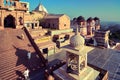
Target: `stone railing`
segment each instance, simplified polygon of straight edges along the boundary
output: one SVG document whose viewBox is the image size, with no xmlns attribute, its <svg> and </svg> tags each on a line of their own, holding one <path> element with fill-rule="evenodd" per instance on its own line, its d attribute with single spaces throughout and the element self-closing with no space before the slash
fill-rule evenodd
<svg viewBox="0 0 120 80">
<path fill-rule="evenodd" d="M 34 48 L 41 60 L 45 67 L 47 63 L 46 60 L 43 55 L 42 55 L 40 50 L 39 49 L 39 48 L 32 38 L 28 30 L 26 30 L 28 29 L 24 27 L 24 30 L 27 36 Z"/>
</svg>

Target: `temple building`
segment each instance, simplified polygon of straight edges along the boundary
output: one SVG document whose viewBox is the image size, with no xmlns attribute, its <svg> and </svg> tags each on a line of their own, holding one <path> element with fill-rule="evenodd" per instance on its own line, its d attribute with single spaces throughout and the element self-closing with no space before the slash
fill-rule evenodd
<svg viewBox="0 0 120 80">
<path fill-rule="evenodd" d="M 6 0 L 6 2 L 4 5 L 4 0 L 0 0 L 0 29 L 4 29 L 6 27 L 19 28 L 23 27 L 24 22 L 24 18 L 25 14 L 28 10 L 27 5 L 29 4 L 25 3 L 19 2 L 19 0 L 14 0 L 16 1 L 9 0 L 11 1 Z M 9 3 L 11 4 L 8 4 Z"/>
<path fill-rule="evenodd" d="M 109 30 L 107 31 L 97 30 L 99 31 L 95 31 L 94 40 L 94 46 L 104 46 L 102 47 L 110 48 L 109 41 L 109 35 L 110 31 Z"/>
<path fill-rule="evenodd" d="M 55 54 L 56 52 L 56 44 L 51 41 L 51 37 L 49 36 L 42 36 L 35 39 L 34 37 L 35 44 L 36 43 L 39 48 L 39 49 L 44 57 L 44 58 L 48 60 L 48 57 Z"/>
<path fill-rule="evenodd" d="M 56 30 L 69 29 L 70 27 L 70 19 L 67 15 L 63 14 L 49 14 L 44 17 L 42 23 L 41 21 L 41 26 L 43 26 L 43 28 L 56 29 Z"/>
<path fill-rule="evenodd" d="M 76 26 L 78 26 L 78 30 L 82 36 L 87 37 L 87 36 L 91 36 L 91 38 L 94 34 L 95 29 L 96 30 L 100 30 L 100 19 L 97 17 L 94 18 L 90 17 L 86 20 L 85 20 L 83 16 L 78 16 L 80 17 L 75 18 L 71 21 L 71 25 L 74 30 L 76 30 Z"/>
<path fill-rule="evenodd" d="M 99 30 L 100 28 L 100 22 L 99 18 L 96 17 L 94 18 L 89 17 L 87 20 L 87 35 L 94 35 L 95 30 Z"/>
<path fill-rule="evenodd" d="M 95 30 L 100 30 L 100 19 L 97 17 L 94 18 L 95 24 Z"/>
<path fill-rule="evenodd" d="M 39 4 L 40 9 L 38 8 L 35 9 L 35 11 L 29 12 L 29 3 L 27 2 L 23 2 L 19 0 L 0 0 L 0 29 L 9 28 L 20 28 L 24 27 L 24 26 L 28 28 L 28 27 L 30 28 L 34 28 L 39 27 L 39 20 L 45 15 L 47 11 L 47 9 L 45 13 L 44 10 L 45 11 L 45 8 L 43 9 L 44 8 L 40 5 Z M 41 9 L 41 6 L 43 8 Z M 6 3 L 3 2 L 5 1 Z M 42 12 L 41 10 L 42 10 L 43 10 Z"/>
<path fill-rule="evenodd" d="M 109 78 L 101 79 L 100 78 L 99 74 L 101 74 L 101 72 L 92 67 L 87 65 L 87 53 L 85 51 L 84 45 L 85 41 L 83 37 L 82 37 L 78 31 L 76 31 L 75 35 L 72 36 L 70 40 L 70 44 L 68 46 L 65 50 L 66 50 L 66 64 L 61 67 L 58 69 L 54 71 L 53 70 L 54 76 L 55 78 L 61 80 L 106 80 Z"/>
<path fill-rule="evenodd" d="M 53 41 L 56 43 L 57 47 L 59 47 L 59 48 L 68 44 L 69 42 L 70 36 L 72 33 L 73 29 L 70 28 L 70 19 L 67 15 L 63 14 L 46 14 L 42 20 L 41 19 L 40 26 L 42 26 L 42 28 L 47 29 L 48 29 L 48 35 L 50 35 L 51 36 Z"/>
<path fill-rule="evenodd" d="M 63 46 L 67 44 L 68 44 L 70 37 L 71 32 L 72 34 L 73 29 L 70 28 L 70 19 L 67 15 L 63 14 L 48 14 L 48 12 L 46 8 L 40 3 L 32 12 L 29 12 L 29 3 L 27 2 L 23 2 L 19 0 L 1 0 L 0 7 L 0 29 L 9 28 L 15 28 L 19 29 L 25 27 L 30 31 L 33 29 L 39 29 L 40 31 L 43 30 L 43 31 L 39 33 L 39 37 L 41 34 L 41 36 L 45 36 L 45 34 L 50 34 L 48 35 L 52 37 L 52 40 L 56 40 L 54 41 L 58 46 L 59 47 Z M 31 35 L 36 35 L 38 34 L 35 34 L 35 30 L 34 30 Z M 6 1 L 6 3 L 3 2 Z M 57 39 L 56 37 L 57 35 Z M 66 37 L 67 35 L 67 39 Z M 44 31 L 46 32 L 43 32 Z"/>
<path fill-rule="evenodd" d="M 34 11 L 36 11 L 48 13 L 47 9 L 40 3 L 35 9 Z"/>
</svg>

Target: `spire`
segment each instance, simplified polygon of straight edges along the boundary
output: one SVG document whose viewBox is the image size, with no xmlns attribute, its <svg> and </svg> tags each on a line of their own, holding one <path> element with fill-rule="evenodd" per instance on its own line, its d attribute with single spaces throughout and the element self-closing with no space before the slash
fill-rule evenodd
<svg viewBox="0 0 120 80">
<path fill-rule="evenodd" d="M 35 9 L 34 11 L 38 11 L 39 12 L 40 11 L 48 13 L 47 9 L 40 3 Z"/>
</svg>

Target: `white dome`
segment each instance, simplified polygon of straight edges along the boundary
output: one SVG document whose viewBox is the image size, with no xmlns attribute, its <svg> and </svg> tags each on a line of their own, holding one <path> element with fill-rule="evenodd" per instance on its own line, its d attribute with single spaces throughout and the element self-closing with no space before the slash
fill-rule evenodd
<svg viewBox="0 0 120 80">
<path fill-rule="evenodd" d="M 70 46 L 74 48 L 79 48 L 84 46 L 85 41 L 83 37 L 77 32 L 76 33 L 76 34 L 71 37 L 70 40 Z"/>
<path fill-rule="evenodd" d="M 35 9 L 35 11 L 39 11 L 48 13 L 47 9 L 41 4 L 39 4 Z"/>
</svg>

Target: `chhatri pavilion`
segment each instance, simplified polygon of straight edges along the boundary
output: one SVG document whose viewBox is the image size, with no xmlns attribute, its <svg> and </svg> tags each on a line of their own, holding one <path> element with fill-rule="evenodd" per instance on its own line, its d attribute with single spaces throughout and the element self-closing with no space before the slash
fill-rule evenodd
<svg viewBox="0 0 120 80">
<path fill-rule="evenodd" d="M 85 41 L 83 37 L 78 33 L 78 29 L 75 34 L 75 35 L 72 36 L 70 40 L 70 43 L 65 50 L 66 52 L 66 64 L 61 67 L 53 72 L 55 77 L 56 78 L 62 80 L 98 80 L 99 78 L 100 71 L 96 70 L 93 68 L 87 65 L 87 53 L 86 53 L 84 48 L 85 44 L 84 46 Z"/>
</svg>

